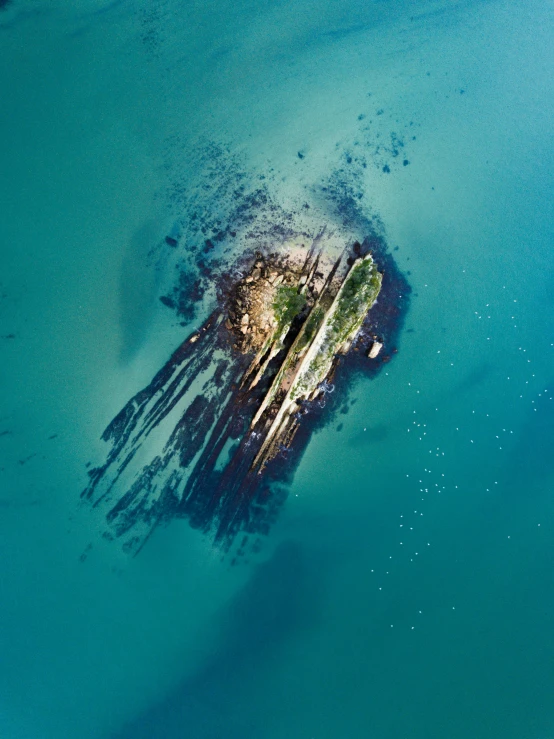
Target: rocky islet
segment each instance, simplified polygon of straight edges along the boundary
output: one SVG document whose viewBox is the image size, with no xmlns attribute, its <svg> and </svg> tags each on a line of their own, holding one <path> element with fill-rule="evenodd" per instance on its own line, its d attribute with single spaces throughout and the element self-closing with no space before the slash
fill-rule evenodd
<svg viewBox="0 0 554 739">
<path fill-rule="evenodd" d="M 120 538 L 126 550 L 138 553 L 156 526 L 179 516 L 210 535 L 225 552 L 232 547 L 239 533 L 243 534 L 235 549 L 242 554 L 251 535 L 259 547 L 259 536 L 268 532 L 287 494 L 286 486 L 316 424 L 325 422 L 325 400 L 336 384 L 335 374 L 342 359 L 354 369 L 375 372 L 397 350 L 393 345 L 407 307 L 408 287 L 381 238 L 374 236 L 348 245 L 337 259 L 326 252 L 317 236 L 306 244 L 297 239 L 274 250 L 258 250 L 244 256 L 233 268 L 216 276 L 218 305 L 204 325 L 185 340 L 148 386 L 131 399 L 102 434 L 110 446 L 104 464 L 89 469 L 89 482 L 81 497 L 106 514 L 105 539 Z M 346 396 L 347 382 L 340 383 L 336 396 Z M 389 353 L 374 352 L 389 345 Z"/>
</svg>

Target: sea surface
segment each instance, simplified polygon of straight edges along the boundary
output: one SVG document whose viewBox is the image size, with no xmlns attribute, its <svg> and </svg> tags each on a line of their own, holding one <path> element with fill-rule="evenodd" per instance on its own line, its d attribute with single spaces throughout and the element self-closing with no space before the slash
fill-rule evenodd
<svg viewBox="0 0 554 739">
<path fill-rule="evenodd" d="M 554 4 L 549 0 L 276 0 L 3 0 L 0 14 L 0 738 L 17 739 L 550 739 L 554 736 L 554 47 Z M 274 196 L 291 208 L 314 205 L 320 182 L 351 165 L 362 208 L 379 221 L 413 292 L 397 354 L 376 379 L 358 378 L 350 388 L 351 409 L 315 433 L 296 472 L 286 505 L 258 554 L 233 567 L 202 534 L 180 521 L 158 529 L 137 558 L 102 539 L 102 521 L 78 501 L 87 480 L 86 465 L 103 452 L 99 436 L 112 417 L 157 371 L 210 307 L 183 321 L 159 300 L 175 281 L 174 252 L 162 246 L 193 205 L 217 212 L 219 200 L 206 185 L 237 168 L 247 183 L 263 177 Z M 318 211 L 318 226 L 333 228 Z"/>
</svg>

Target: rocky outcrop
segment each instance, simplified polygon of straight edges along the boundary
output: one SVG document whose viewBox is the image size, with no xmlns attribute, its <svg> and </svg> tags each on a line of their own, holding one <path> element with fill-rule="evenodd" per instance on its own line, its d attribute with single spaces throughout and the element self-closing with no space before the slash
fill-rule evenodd
<svg viewBox="0 0 554 739">
<path fill-rule="evenodd" d="M 319 418 L 326 394 L 333 388 L 338 360 L 375 371 L 389 356 L 369 359 L 378 336 L 393 336 L 406 309 L 398 301 L 409 292 L 389 255 L 380 252 L 377 263 L 372 244 L 378 249 L 381 242 L 367 240 L 363 246 L 357 242 L 334 262 L 320 252 L 317 238 L 309 249 L 297 244 L 278 253 L 258 252 L 221 277 L 218 307 L 202 327 L 186 338 L 149 385 L 134 396 L 108 426 L 102 437 L 110 446 L 104 463 L 89 470 L 89 482 L 81 497 L 106 514 L 106 538 L 120 538 L 126 551 L 137 553 L 157 526 L 176 517 L 186 517 L 192 526 L 211 534 L 217 544 L 227 551 L 240 531 L 244 534 L 238 553 L 243 552 L 248 536 L 266 533 L 283 501 L 282 482 L 292 471 L 311 435 L 309 417 Z"/>
<path fill-rule="evenodd" d="M 286 258 L 278 260 L 257 260 L 251 272 L 238 285 L 230 314 L 234 322 L 233 327 L 243 351 L 256 350 L 256 355 L 243 380 L 251 389 L 260 381 L 274 357 L 281 354 L 281 360 L 276 373 L 251 423 L 251 428 L 262 434 L 264 440 L 252 466 L 259 472 L 267 461 L 282 445 L 291 443 L 297 422 L 294 417 L 305 401 L 312 400 L 319 394 L 321 385 L 331 374 L 337 355 L 348 351 L 357 332 L 379 294 L 382 278 L 370 254 L 351 258 L 342 266 L 342 258 L 325 268 L 322 264 L 321 255 L 313 248 L 301 266 Z"/>
<path fill-rule="evenodd" d="M 374 340 L 368 352 L 368 357 L 371 359 L 376 359 L 380 352 L 383 347 L 382 343 L 376 340 Z"/>
</svg>

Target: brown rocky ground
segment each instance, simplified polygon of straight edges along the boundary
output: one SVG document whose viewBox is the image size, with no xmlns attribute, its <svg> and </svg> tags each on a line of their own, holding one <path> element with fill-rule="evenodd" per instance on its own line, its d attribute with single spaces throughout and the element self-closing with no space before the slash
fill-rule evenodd
<svg viewBox="0 0 554 739">
<path fill-rule="evenodd" d="M 296 286 L 301 278 L 302 267 L 295 262 L 276 255 L 264 256 L 259 252 L 250 271 L 237 285 L 231 300 L 226 325 L 236 335 L 236 346 L 244 353 L 257 352 L 261 349 L 277 326 L 274 311 L 274 305 L 279 285 Z"/>
</svg>

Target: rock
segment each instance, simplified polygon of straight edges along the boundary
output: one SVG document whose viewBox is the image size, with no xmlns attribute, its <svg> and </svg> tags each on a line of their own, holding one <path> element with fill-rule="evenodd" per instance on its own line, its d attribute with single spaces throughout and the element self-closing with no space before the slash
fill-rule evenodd
<svg viewBox="0 0 554 739">
<path fill-rule="evenodd" d="M 246 326 L 244 325 L 248 325 L 249 321 L 249 315 L 250 314 L 246 313 L 242 316 L 241 321 L 241 325 Z"/>
<path fill-rule="evenodd" d="M 254 280 L 259 280 L 261 277 L 261 269 L 255 269 L 252 273 L 251 277 L 253 281 Z"/>
<path fill-rule="evenodd" d="M 233 327 L 233 325 L 230 319 L 228 317 L 225 321 L 225 325 L 227 329 L 231 330 Z"/>
<path fill-rule="evenodd" d="M 383 344 L 382 343 L 378 341 L 374 341 L 371 347 L 368 352 L 368 358 L 369 358 L 373 359 L 377 357 L 381 350 L 383 346 Z"/>
<path fill-rule="evenodd" d="M 161 296 L 159 299 L 161 303 L 168 307 L 169 308 L 174 309 L 176 308 L 176 304 L 174 300 L 168 296 Z"/>
<path fill-rule="evenodd" d="M 272 285 L 277 286 L 282 283 L 284 279 L 284 275 L 280 274 L 274 281 Z"/>
</svg>

